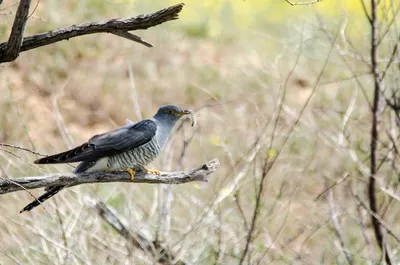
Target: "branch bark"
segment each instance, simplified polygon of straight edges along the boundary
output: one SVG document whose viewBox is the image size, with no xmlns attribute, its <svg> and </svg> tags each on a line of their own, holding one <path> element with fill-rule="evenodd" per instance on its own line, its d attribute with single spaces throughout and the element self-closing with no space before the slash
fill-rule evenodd
<svg viewBox="0 0 400 265">
<path fill-rule="evenodd" d="M 143 172 L 137 172 L 133 181 L 130 179 L 130 175 L 126 172 L 100 172 L 76 174 L 72 173 L 62 173 L 40 176 L 25 177 L 13 179 L 0 179 L 0 194 L 4 194 L 22 190 L 26 190 L 40 188 L 48 188 L 56 186 L 65 186 L 70 187 L 83 184 L 94 183 L 119 182 L 144 183 L 155 184 L 180 184 L 195 181 L 208 182 L 207 176 L 215 171 L 219 168 L 220 164 L 218 160 L 214 159 L 197 168 L 183 171 L 169 172 L 163 172 L 159 175 L 150 174 Z"/>
<path fill-rule="evenodd" d="M 7 62 L 15 60 L 19 56 L 22 40 L 22 38 L 25 28 L 28 17 L 31 0 L 21 0 L 18 7 L 15 17 L 11 33 L 8 41 L 2 50 L 0 48 L 0 62 Z"/>
<path fill-rule="evenodd" d="M 134 34 L 127 32 L 134 30 L 142 30 L 150 28 L 168 21 L 178 19 L 178 15 L 184 6 L 184 3 L 177 4 L 150 14 L 146 14 L 133 17 L 114 19 L 98 22 L 91 22 L 78 25 L 74 25 L 67 27 L 54 30 L 27 37 L 22 39 L 24 23 L 22 29 L 23 30 L 14 30 L 15 25 L 19 20 L 19 10 L 23 8 L 20 6 L 27 7 L 26 16 L 29 9 L 30 0 L 21 0 L 14 23 L 13 29 L 8 42 L 0 43 L 0 62 L 9 62 L 14 60 L 18 57 L 19 53 L 64 40 L 79 36 L 98 33 L 110 33 L 142 44 L 148 47 L 152 47 L 152 45 Z M 19 45 L 17 45 L 14 39 L 18 40 L 20 38 Z M 21 16 L 26 21 L 25 12 Z M 21 29 L 20 25 L 17 29 Z"/>
</svg>

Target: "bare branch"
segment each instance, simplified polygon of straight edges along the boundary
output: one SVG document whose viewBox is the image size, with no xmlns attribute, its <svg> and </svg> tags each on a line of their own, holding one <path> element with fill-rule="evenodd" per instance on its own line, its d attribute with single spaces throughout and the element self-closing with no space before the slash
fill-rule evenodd
<svg viewBox="0 0 400 265">
<path fill-rule="evenodd" d="M 161 172 L 161 175 L 150 174 L 143 172 L 137 172 L 133 181 L 130 179 L 130 175 L 126 172 L 101 172 L 77 174 L 71 173 L 60 173 L 43 176 L 23 177 L 10 180 L 6 179 L 0 179 L 0 195 L 25 189 L 33 189 L 46 187 L 63 186 L 69 187 L 83 184 L 94 183 L 119 182 L 145 183 L 154 184 L 180 184 L 195 181 L 208 182 L 207 176 L 215 171 L 219 168 L 220 164 L 218 160 L 215 159 L 197 168 L 183 171 L 169 172 Z"/>
<path fill-rule="evenodd" d="M 372 24 L 372 19 L 370 15 L 368 13 L 367 8 L 364 2 L 364 0 L 360 0 L 361 3 L 363 8 L 364 13 L 370 24 Z"/>
<path fill-rule="evenodd" d="M 319 200 L 319 199 L 333 188 L 338 185 L 345 181 L 350 175 L 351 174 L 345 173 L 342 178 L 336 181 L 335 183 L 331 185 L 323 191 L 317 196 L 316 197 L 314 200 L 314 202 Z"/>
<path fill-rule="evenodd" d="M 98 22 L 91 22 L 78 25 L 75 25 L 23 38 L 22 45 L 15 58 L 8 56 L 7 52 L 12 43 L 11 41 L 0 44 L 0 62 L 7 62 L 15 60 L 18 56 L 18 53 L 64 40 L 79 36 L 98 33 L 111 33 L 138 42 L 151 48 L 151 44 L 142 40 L 138 37 L 127 32 L 134 30 L 142 30 L 173 20 L 178 19 L 178 15 L 185 4 L 181 3 L 176 5 L 166 8 L 150 14 L 141 15 L 134 17 L 114 19 Z"/>
<path fill-rule="evenodd" d="M 383 79 L 385 78 L 387 73 L 395 58 L 397 53 L 400 40 L 400 37 L 397 42 L 396 43 L 396 44 L 393 49 L 388 63 L 387 64 L 385 68 L 385 71 L 384 69 L 381 77 L 381 80 L 385 80 Z"/>
<path fill-rule="evenodd" d="M 0 62 L 7 62 L 15 60 L 19 56 L 23 35 L 28 17 L 31 0 L 21 0 L 18 7 L 15 18 L 10 36 L 8 41 L 4 47 L 0 51 Z"/>
<path fill-rule="evenodd" d="M 137 248 L 141 249 L 147 253 L 151 254 L 159 263 L 164 264 L 170 264 L 170 261 L 175 259 L 171 252 L 167 248 L 163 247 L 160 243 L 147 239 L 142 233 L 138 232 L 130 232 L 128 229 L 113 212 L 112 210 L 107 207 L 104 203 L 100 201 L 96 202 L 91 199 L 87 199 L 89 206 L 96 209 L 101 218 L 110 225 L 130 243 Z M 186 264 L 182 261 L 179 261 L 173 264 L 178 264 L 182 265 Z"/>
<path fill-rule="evenodd" d="M 381 97 L 382 91 L 381 82 L 377 60 L 378 56 L 378 30 L 377 4 L 376 0 L 371 0 L 371 58 L 372 72 L 374 84 L 374 92 L 372 114 L 371 139 L 370 144 L 370 172 L 368 188 L 369 207 L 372 212 L 371 216 L 373 229 L 375 234 L 376 240 L 381 251 L 385 256 L 386 263 L 390 265 L 392 264 L 387 247 L 384 242 L 381 224 L 376 216 L 378 216 L 377 211 L 378 210 L 376 194 L 375 193 L 375 186 L 377 171 L 377 163 L 379 135 L 379 128 L 381 120 Z"/>
<path fill-rule="evenodd" d="M 306 2 L 293 2 L 289 0 L 284 0 L 288 3 L 293 6 L 298 5 L 307 5 L 314 4 L 318 2 L 322 2 L 322 0 L 313 0 Z"/>
<path fill-rule="evenodd" d="M 46 156 L 46 155 L 39 153 L 35 151 L 31 150 L 27 148 L 22 147 L 10 144 L 4 143 L 0 143 L 0 146 L 9 147 L 9 148 L 18 149 L 24 151 L 26 151 L 33 154 L 41 156 Z"/>
</svg>

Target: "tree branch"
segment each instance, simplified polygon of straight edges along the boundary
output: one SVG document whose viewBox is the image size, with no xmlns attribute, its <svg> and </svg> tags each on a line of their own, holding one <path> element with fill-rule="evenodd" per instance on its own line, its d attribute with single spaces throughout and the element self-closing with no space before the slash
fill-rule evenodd
<svg viewBox="0 0 400 265">
<path fill-rule="evenodd" d="M 19 56 L 22 40 L 22 38 L 25 28 L 28 17 L 31 0 L 21 0 L 18 7 L 15 17 L 11 33 L 8 41 L 2 50 L 0 50 L 0 62 L 7 62 L 15 60 Z"/>
<path fill-rule="evenodd" d="M 372 19 L 367 10 L 367 8 L 364 2 L 364 0 L 360 0 L 361 3 L 363 8 L 364 13 L 367 19 L 372 26 Z"/>
<path fill-rule="evenodd" d="M 379 128 L 381 120 L 381 96 L 382 90 L 378 64 L 378 30 L 377 4 L 376 0 L 371 0 L 371 51 L 370 51 L 372 70 L 371 68 L 374 84 L 374 92 L 372 114 L 371 139 L 370 144 L 370 173 L 368 187 L 369 206 L 372 212 L 378 215 L 378 211 L 377 200 L 375 192 L 375 186 L 377 171 L 377 163 L 379 135 Z M 384 242 L 381 225 L 375 215 L 371 215 L 371 220 L 377 243 L 381 251 L 385 256 L 386 264 L 391 265 L 392 264 L 386 244 Z"/>
<path fill-rule="evenodd" d="M 143 44 L 148 47 L 153 46 L 149 43 L 144 41 L 137 36 L 127 32 L 129 31 L 136 30 L 143 30 L 163 23 L 172 20 L 178 19 L 178 15 L 185 4 L 181 3 L 176 5 L 166 8 L 150 14 L 141 15 L 134 17 L 114 19 L 98 22 L 91 22 L 78 25 L 74 25 L 67 27 L 54 30 L 23 38 L 21 46 L 21 40 L 18 47 L 20 47 L 15 57 L 9 56 L 9 50 L 12 49 L 12 45 L 16 45 L 11 40 L 11 36 L 9 42 L 0 43 L 0 62 L 9 62 L 14 60 L 18 57 L 19 53 L 25 51 L 75 37 L 89 34 L 100 33 L 111 33 Z M 19 37 L 22 38 L 23 31 L 15 31 L 15 34 L 20 33 Z M 31 2 L 28 0 L 21 0 L 20 8 L 23 2 Z M 18 10 L 16 17 L 14 24 L 16 23 L 18 16 Z M 11 35 L 13 35 L 14 27 L 13 28 Z"/>
<path fill-rule="evenodd" d="M 5 194 L 26 189 L 47 188 L 57 186 L 65 186 L 70 187 L 83 184 L 94 183 L 119 182 L 145 183 L 154 184 L 180 184 L 195 181 L 208 182 L 207 176 L 217 170 L 220 164 L 217 158 L 197 168 L 183 171 L 171 172 L 161 172 L 161 175 L 150 174 L 143 172 L 138 172 L 136 173 L 133 181 L 131 181 L 130 176 L 127 172 L 100 172 L 76 174 L 72 173 L 62 173 L 40 176 L 25 177 L 13 179 L 0 179 L 0 194 Z"/>
<path fill-rule="evenodd" d="M 175 260 L 174 256 L 168 249 L 164 247 L 159 243 L 151 240 L 145 237 L 142 233 L 138 232 L 130 232 L 128 228 L 123 224 L 113 211 L 106 206 L 103 202 L 99 201 L 95 201 L 92 199 L 87 198 L 86 200 L 89 206 L 97 211 L 101 218 L 111 226 L 122 236 L 135 247 L 141 249 L 146 253 L 150 254 L 158 263 L 165 264 L 171 264 L 171 261 Z M 185 265 L 184 261 L 178 261 L 173 264 Z"/>
</svg>

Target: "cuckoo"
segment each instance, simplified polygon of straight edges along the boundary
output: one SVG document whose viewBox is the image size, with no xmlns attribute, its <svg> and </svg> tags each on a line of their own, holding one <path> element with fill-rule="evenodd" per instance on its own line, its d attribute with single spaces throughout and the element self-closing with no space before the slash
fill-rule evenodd
<svg viewBox="0 0 400 265">
<path fill-rule="evenodd" d="M 159 170 L 151 170 L 144 168 L 158 156 L 165 146 L 170 133 L 177 121 L 184 115 L 189 114 L 192 121 L 192 127 L 196 122 L 194 113 L 190 110 L 186 110 L 174 105 L 166 105 L 161 107 L 153 117 L 136 123 L 128 122 L 128 124 L 105 133 L 96 135 L 83 144 L 73 149 L 57 154 L 44 157 L 33 162 L 37 164 L 56 164 L 63 163 L 82 162 L 75 168 L 74 173 L 106 171 L 127 171 L 133 181 L 136 170 L 154 174 L 160 174 Z M 20 212 L 29 211 L 56 194 L 66 186 L 55 186 L 49 188 L 46 192 L 21 210 Z"/>
</svg>

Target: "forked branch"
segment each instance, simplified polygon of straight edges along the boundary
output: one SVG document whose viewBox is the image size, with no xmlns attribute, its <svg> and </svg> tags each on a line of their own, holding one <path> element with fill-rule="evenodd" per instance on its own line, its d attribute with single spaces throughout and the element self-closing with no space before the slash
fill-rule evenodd
<svg viewBox="0 0 400 265">
<path fill-rule="evenodd" d="M 215 159 L 197 168 L 183 171 L 171 172 L 163 172 L 159 175 L 151 174 L 143 172 L 137 172 L 133 181 L 127 172 L 100 172 L 76 174 L 72 173 L 62 173 L 40 176 L 25 177 L 13 179 L 0 179 L 0 194 L 4 194 L 22 190 L 26 190 L 40 188 L 48 188 L 56 186 L 65 186 L 70 187 L 83 184 L 94 183 L 119 182 L 144 183 L 155 184 L 180 184 L 195 181 L 207 182 L 207 176 L 215 171 L 219 168 L 220 164 L 218 160 Z"/>
</svg>

